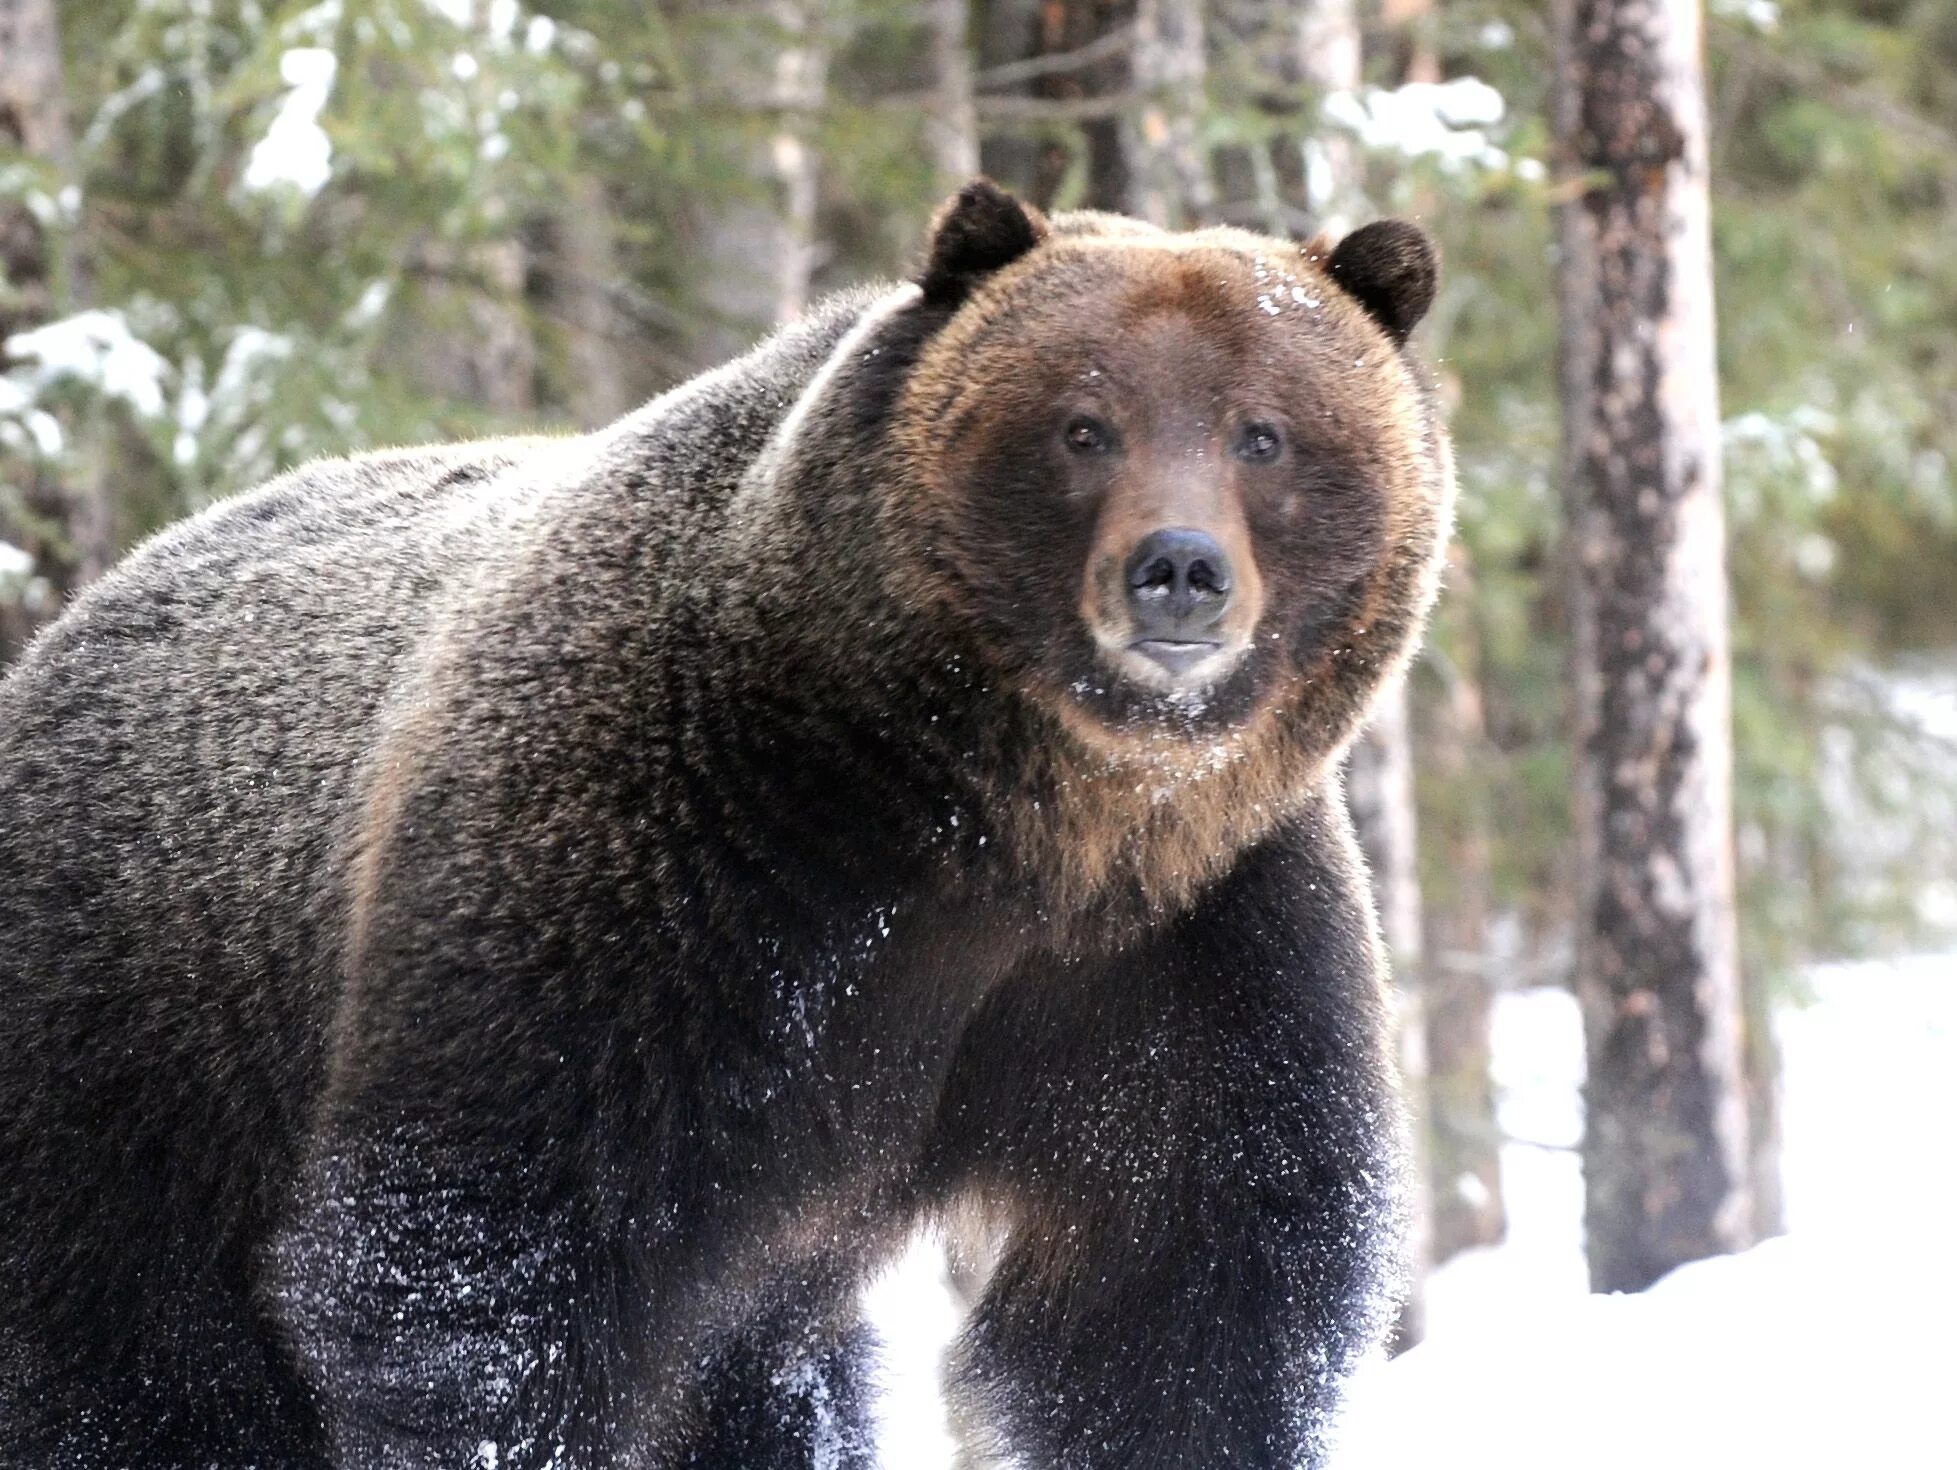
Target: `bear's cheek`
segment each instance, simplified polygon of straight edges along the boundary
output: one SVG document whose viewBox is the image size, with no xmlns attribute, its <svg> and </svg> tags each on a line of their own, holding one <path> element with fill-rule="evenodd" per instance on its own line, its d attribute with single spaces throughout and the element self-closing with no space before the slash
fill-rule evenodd
<svg viewBox="0 0 1957 1470">
<path fill-rule="evenodd" d="M 986 637 L 1023 668 L 1048 663 L 1057 647 L 1077 639 L 1079 619 L 1075 604 L 1090 549 L 1094 509 L 1060 469 L 1039 455 L 1008 451 L 975 459 L 947 483 L 937 537 L 944 574 L 955 581 L 954 601 L 975 620 Z"/>
<path fill-rule="evenodd" d="M 1387 510 L 1382 494 L 1367 484 L 1323 479 L 1316 482 L 1288 485 L 1251 510 L 1251 528 L 1267 590 L 1257 638 L 1281 641 L 1302 652 L 1339 630 L 1344 616 L 1363 599 L 1364 590 L 1386 555 Z"/>
</svg>

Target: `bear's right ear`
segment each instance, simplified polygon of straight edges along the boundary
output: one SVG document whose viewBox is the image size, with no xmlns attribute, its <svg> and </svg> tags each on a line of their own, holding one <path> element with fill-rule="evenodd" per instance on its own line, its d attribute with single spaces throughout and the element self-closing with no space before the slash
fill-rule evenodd
<svg viewBox="0 0 1957 1470">
<path fill-rule="evenodd" d="M 1021 257 L 1047 237 L 1047 221 L 1038 209 L 1023 204 L 988 180 L 980 178 L 967 185 L 938 211 L 930 231 L 927 262 L 918 282 L 928 303 L 951 306 L 962 300 L 979 280 Z"/>
</svg>

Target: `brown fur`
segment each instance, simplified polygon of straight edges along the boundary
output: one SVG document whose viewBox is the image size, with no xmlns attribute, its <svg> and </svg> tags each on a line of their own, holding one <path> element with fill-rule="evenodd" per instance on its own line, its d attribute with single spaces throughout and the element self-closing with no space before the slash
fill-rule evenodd
<svg viewBox="0 0 1957 1470">
<path fill-rule="evenodd" d="M 1017 853 L 1046 878 L 1039 886 L 1062 912 L 1119 889 L 1139 893 L 1153 912 L 1173 911 L 1240 851 L 1282 822 L 1327 775 L 1360 723 L 1372 693 L 1404 659 L 1437 586 L 1436 558 L 1446 536 L 1453 483 L 1444 440 L 1419 371 L 1330 277 L 1323 240 L 1302 246 L 1227 228 L 1176 236 L 1112 215 L 1059 214 L 1045 242 L 978 283 L 969 301 L 923 351 L 900 402 L 892 437 L 918 472 L 920 513 L 893 532 L 915 549 L 899 572 L 905 593 L 924 603 L 945 599 L 922 551 L 944 530 L 932 513 L 965 473 L 958 446 L 1038 425 L 1051 415 L 1028 357 L 1028 307 L 1067 294 L 1082 266 L 1114 260 L 1127 284 L 1108 321 L 1070 321 L 1061 312 L 1056 330 L 1092 335 L 1117 354 L 1129 343 L 1163 375 L 1148 388 L 1156 401 L 1175 402 L 1185 362 L 1147 346 L 1150 337 L 1184 338 L 1224 363 L 1225 392 L 1252 398 L 1273 381 L 1272 356 L 1290 365 L 1342 427 L 1347 449 L 1384 506 L 1380 549 L 1359 601 L 1307 665 L 1282 668 L 1241 721 L 1198 740 L 1175 728 L 1109 726 L 1036 677 L 1021 691 L 1053 712 L 1056 737 L 1044 751 L 1045 770 L 1010 797 L 1009 829 Z M 1241 592 L 1232 618 L 1256 623 L 1266 611 L 1265 578 L 1237 476 L 1197 491 L 1157 457 L 1117 482 L 1100 510 L 1075 607 L 1089 625 L 1120 617 L 1104 569 L 1153 524 L 1194 524 L 1217 533 L 1237 566 Z M 1324 326 L 1312 349 L 1288 351 L 1280 333 L 1301 291 Z"/>
<path fill-rule="evenodd" d="M 1226 229 L 1179 237 L 1099 215 L 1041 220 L 981 181 L 941 217 L 916 284 L 830 299 L 752 353 L 593 435 L 315 465 L 158 539 L 46 633 L 0 693 L 0 1090 L 0 1470 L 340 1470 L 471 1463 L 488 1440 L 506 1470 L 869 1468 L 868 1356 L 854 1291 L 911 1224 L 980 1200 L 998 1261 L 956 1357 L 962 1408 L 1017 1462 L 1092 1470 L 1320 1467 L 1341 1379 L 1391 1317 L 1400 1177 L 1380 946 L 1333 770 L 1370 697 L 1410 647 L 1431 592 L 1449 492 L 1445 440 L 1397 343 L 1432 287 L 1432 251 L 1408 228 L 1356 232 L 1328 255 Z M 1228 548 L 1229 636 L 1194 674 L 1148 662 L 1125 547 L 1170 522 L 1206 530 Z M 1065 416 L 1092 410 L 1113 433 L 1069 441 Z"/>
</svg>

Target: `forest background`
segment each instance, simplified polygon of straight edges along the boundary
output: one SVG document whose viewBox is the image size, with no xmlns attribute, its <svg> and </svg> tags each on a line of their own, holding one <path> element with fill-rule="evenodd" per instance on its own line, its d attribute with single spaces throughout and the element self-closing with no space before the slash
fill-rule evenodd
<svg viewBox="0 0 1957 1470">
<path fill-rule="evenodd" d="M 1550 8 L 1523 0 L 763 0 L 645 6 L 596 0 L 0 0 L 0 661 L 124 549 L 167 522 L 316 455 L 517 430 L 595 426 L 736 351 L 825 289 L 906 271 L 935 202 L 981 168 L 1044 207 L 1112 207 L 1175 226 L 1225 220 L 1298 237 L 1392 212 L 1419 218 L 1442 243 L 1445 285 L 1418 344 L 1435 369 L 1460 453 L 1460 534 L 1430 645 L 1353 772 L 1399 972 L 1430 1164 L 1429 1259 L 1499 1238 L 1505 1222 L 1488 1024 L 1497 992 L 1570 983 L 1576 945 L 1571 660 L 1557 369 L 1556 211 L 1583 188 L 1554 146 Z M 1775 1229 L 1773 1007 L 1800 1003 L 1802 966 L 1817 958 L 1932 949 L 1957 939 L 1957 269 L 1957 7 L 1939 0 L 1713 0 L 1705 25 L 1724 495 L 1730 535 L 1736 872 L 1760 1234 Z"/>
</svg>

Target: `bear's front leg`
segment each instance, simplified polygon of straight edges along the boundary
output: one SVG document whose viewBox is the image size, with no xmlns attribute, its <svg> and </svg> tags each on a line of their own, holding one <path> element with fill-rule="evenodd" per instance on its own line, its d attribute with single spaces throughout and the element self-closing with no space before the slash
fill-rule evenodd
<svg viewBox="0 0 1957 1470">
<path fill-rule="evenodd" d="M 860 1312 L 855 1270 L 815 1270 L 772 1288 L 752 1316 L 725 1338 L 709 1358 L 696 1424 L 684 1448 L 663 1458 L 679 1470 L 876 1470 L 872 1404 L 875 1340 Z"/>
<path fill-rule="evenodd" d="M 967 1422 L 1001 1459 L 1059 1470 L 1319 1467 L 1347 1373 L 1385 1335 L 1401 1277 L 1401 1145 L 1373 923 L 1342 811 L 1325 802 L 1311 818 L 1249 856 L 1192 910 L 1129 952 L 1027 976 L 997 994 L 975 1026 L 946 1099 L 947 1185 L 975 1192 L 1008 1221 L 1005 1252 L 961 1344 L 953 1385 Z"/>
<path fill-rule="evenodd" d="M 411 1126 L 350 1136 L 315 1159 L 304 1198 L 274 1245 L 274 1307 L 314 1391 L 337 1465 L 358 1470 L 594 1470 L 629 1464 L 628 1437 L 641 1419 L 624 1393 L 633 1376 L 633 1289 L 619 1243 L 625 1221 L 599 1219 L 565 1172 L 570 1160 L 544 1152 L 483 1146 Z"/>
</svg>

